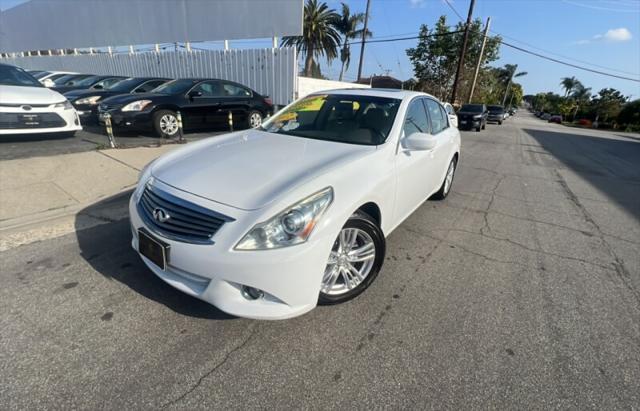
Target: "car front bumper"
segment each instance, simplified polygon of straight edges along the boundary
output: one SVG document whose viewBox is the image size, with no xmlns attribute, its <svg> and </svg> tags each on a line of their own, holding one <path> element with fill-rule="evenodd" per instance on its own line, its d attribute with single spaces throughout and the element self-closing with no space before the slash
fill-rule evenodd
<svg viewBox="0 0 640 411">
<path fill-rule="evenodd" d="M 149 269 L 164 281 L 178 290 L 209 303 L 231 315 L 256 319 L 285 319 L 301 315 L 313 309 L 317 304 L 322 278 L 329 254 L 336 237 L 328 230 L 316 230 L 307 242 L 299 245 L 271 250 L 247 251 L 237 251 L 232 248 L 255 224 L 265 218 L 259 211 L 247 212 L 194 196 L 155 181 L 163 190 L 200 206 L 215 210 L 236 220 L 224 224 L 213 238 L 214 244 L 195 244 L 172 240 L 158 233 L 144 221 L 140 215 L 135 192 L 129 204 L 133 248 L 139 252 L 138 230 L 144 229 L 169 246 L 169 257 L 164 270 L 142 255 L 142 259 Z M 249 299 L 243 291 L 243 286 L 256 288 L 264 292 L 263 298 Z"/>
<path fill-rule="evenodd" d="M 503 115 L 489 115 L 488 117 L 488 121 L 493 121 L 497 122 L 505 120 Z"/>
<path fill-rule="evenodd" d="M 61 133 L 82 130 L 82 128 L 79 117 L 75 109 L 69 109 L 45 107 L 32 107 L 31 110 L 25 110 L 20 107 L 0 107 L 0 135 L 29 134 L 56 133 Z"/>
<path fill-rule="evenodd" d="M 113 126 L 121 128 L 126 128 L 144 130 L 150 130 L 152 127 L 152 122 L 151 113 L 143 111 L 141 112 L 123 112 L 118 110 L 108 112 L 111 116 L 112 127 Z M 98 122 L 102 125 L 106 124 L 104 116 L 106 112 L 98 111 Z"/>
<path fill-rule="evenodd" d="M 461 129 L 471 129 L 475 128 L 480 127 L 482 123 L 482 119 L 458 119 L 458 128 Z"/>
</svg>

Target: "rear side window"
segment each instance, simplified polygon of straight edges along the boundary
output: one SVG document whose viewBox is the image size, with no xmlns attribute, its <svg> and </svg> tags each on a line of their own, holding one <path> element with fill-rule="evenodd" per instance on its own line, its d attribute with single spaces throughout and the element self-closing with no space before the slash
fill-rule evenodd
<svg viewBox="0 0 640 411">
<path fill-rule="evenodd" d="M 202 97 L 219 97 L 223 95 L 220 89 L 220 84 L 217 82 L 211 81 L 207 81 L 199 84 L 192 90 L 194 91 L 198 91 L 202 93 Z"/>
<path fill-rule="evenodd" d="M 411 102 L 407 111 L 403 128 L 404 135 L 408 136 L 416 132 L 423 133 L 429 133 L 429 120 L 425 111 L 425 108 L 420 98 Z"/>
<path fill-rule="evenodd" d="M 224 85 L 223 83 L 223 95 L 225 96 L 240 97 L 250 97 L 252 93 L 248 90 L 242 87 L 237 86 L 232 84 L 225 83 Z"/>
<path fill-rule="evenodd" d="M 426 106 L 428 111 L 431 122 L 431 131 L 433 135 L 437 134 L 445 129 L 448 125 L 447 119 L 443 109 L 441 109 L 441 105 L 435 101 L 431 99 L 425 99 Z"/>
</svg>

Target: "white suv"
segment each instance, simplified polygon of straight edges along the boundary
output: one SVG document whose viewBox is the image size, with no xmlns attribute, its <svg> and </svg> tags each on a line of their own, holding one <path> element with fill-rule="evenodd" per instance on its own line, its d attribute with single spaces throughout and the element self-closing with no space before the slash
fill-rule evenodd
<svg viewBox="0 0 640 411">
<path fill-rule="evenodd" d="M 78 115 L 72 105 L 59 93 L 45 87 L 37 80 L 22 69 L 11 65 L 0 64 L 0 135 L 19 134 L 54 133 L 64 133 L 72 135 L 78 130 L 82 129 Z"/>
</svg>

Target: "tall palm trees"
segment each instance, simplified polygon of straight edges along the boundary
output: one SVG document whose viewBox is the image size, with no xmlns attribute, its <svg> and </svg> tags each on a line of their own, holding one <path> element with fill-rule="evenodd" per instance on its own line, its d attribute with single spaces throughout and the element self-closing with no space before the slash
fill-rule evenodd
<svg viewBox="0 0 640 411">
<path fill-rule="evenodd" d="M 284 37 L 282 44 L 286 46 L 295 46 L 300 54 L 302 51 L 305 55 L 304 76 L 312 76 L 314 63 L 314 59 L 325 55 L 329 61 L 337 57 L 337 51 L 341 40 L 340 34 L 335 27 L 335 22 L 339 19 L 339 15 L 333 9 L 329 9 L 326 3 L 318 3 L 318 0 L 307 0 L 304 8 L 303 27 L 303 36 L 298 36 Z"/>
<path fill-rule="evenodd" d="M 565 97 L 566 97 L 576 89 L 578 85 L 583 86 L 580 82 L 576 77 L 572 76 L 573 77 L 565 77 L 561 79 L 561 85 L 565 90 Z"/>
<path fill-rule="evenodd" d="M 339 77 L 339 81 L 342 81 L 344 72 L 348 67 L 350 63 L 351 52 L 350 51 L 349 41 L 363 36 L 370 37 L 371 33 L 368 29 L 365 35 L 364 30 L 358 27 L 364 22 L 365 17 L 365 13 L 352 13 L 348 5 L 342 2 L 342 12 L 334 24 L 335 28 L 339 31 L 342 36 L 342 47 L 340 53 L 340 59 L 342 63 Z"/>
</svg>

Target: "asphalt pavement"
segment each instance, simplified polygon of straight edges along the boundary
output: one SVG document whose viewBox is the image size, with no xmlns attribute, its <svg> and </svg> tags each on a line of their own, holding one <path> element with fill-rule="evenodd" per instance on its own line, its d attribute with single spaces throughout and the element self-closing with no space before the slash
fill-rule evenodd
<svg viewBox="0 0 640 411">
<path fill-rule="evenodd" d="M 319 307 L 304 316 L 287 321 L 265 322 L 234 318 L 171 288 L 146 269 L 130 246 L 130 231 L 126 217 L 126 193 L 83 210 L 106 223 L 55 239 L 17 247 L 0 253 L 0 364 L 0 403 L 4 409 L 40 408 L 129 409 L 162 408 L 266 408 L 279 409 L 362 408 L 640 409 L 640 141 L 633 138 L 548 124 L 524 113 L 500 126 L 490 124 L 484 132 L 463 132 L 463 151 L 451 194 L 444 202 L 428 201 L 388 237 L 386 263 L 374 284 L 356 300 L 337 306 Z M 112 218 L 119 206 L 122 218 Z"/>
</svg>

